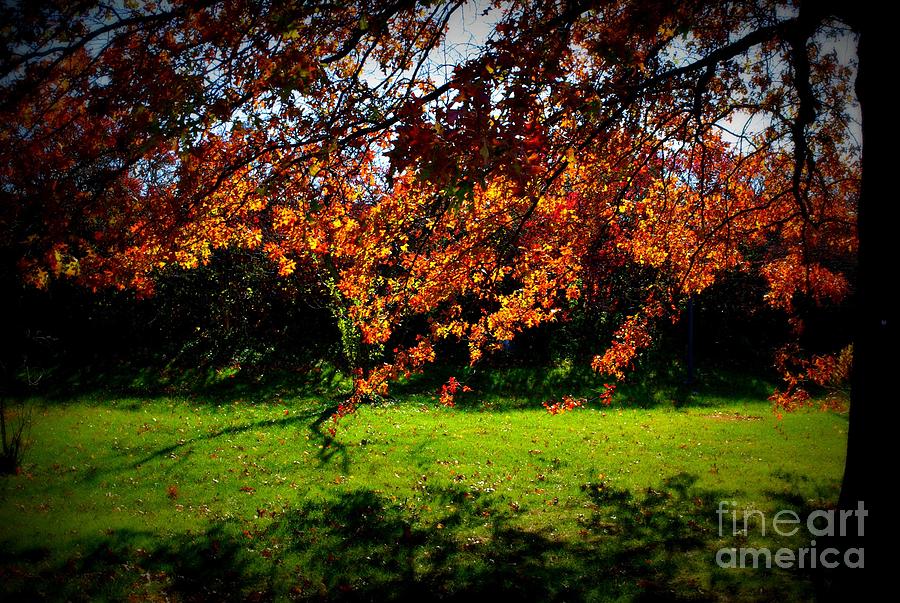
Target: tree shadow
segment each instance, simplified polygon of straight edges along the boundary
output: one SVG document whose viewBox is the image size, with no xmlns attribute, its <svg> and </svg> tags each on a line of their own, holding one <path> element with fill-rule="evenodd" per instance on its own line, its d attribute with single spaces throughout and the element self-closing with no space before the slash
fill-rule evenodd
<svg viewBox="0 0 900 603">
<path fill-rule="evenodd" d="M 724 403 L 747 402 L 769 405 L 767 400 L 774 387 L 766 378 L 719 369 L 698 371 L 693 383 L 686 383 L 684 369 L 678 362 L 673 361 L 666 364 L 659 362 L 640 367 L 622 382 L 598 374 L 587 365 L 570 363 L 557 366 L 496 367 L 486 370 L 477 370 L 466 367 L 440 366 L 391 387 L 391 394 L 400 400 L 410 397 L 437 397 L 443 384 L 451 377 L 473 389 L 470 393 L 458 393 L 454 399 L 456 408 L 464 412 L 498 412 L 514 410 L 541 408 L 544 402 L 559 401 L 566 395 L 584 399 L 590 407 L 603 407 L 599 397 L 608 384 L 616 386 L 611 405 L 615 408 L 703 408 L 720 406 Z"/>
<path fill-rule="evenodd" d="M 574 530 L 532 526 L 526 514 L 498 493 L 473 493 L 456 484 L 422 487 L 420 499 L 402 499 L 371 489 L 350 490 L 315 498 L 302 495 L 284 512 L 263 514 L 252 520 L 213 523 L 204 532 L 167 537 L 124 529 L 78 544 L 81 554 L 69 559 L 56 558 L 48 548 L 35 547 L 14 553 L 0 553 L 1 588 L 10 599 L 143 599 L 197 601 L 297 599 L 316 601 L 459 601 L 504 596 L 526 601 L 634 600 L 638 601 L 801 600 L 812 595 L 807 575 L 781 570 L 731 570 L 715 566 L 715 549 L 732 544 L 718 535 L 716 507 L 723 494 L 698 488 L 696 475 L 678 474 L 647 490 L 627 491 L 603 481 L 585 483 L 573 498 L 559 503 L 584 508 Z"/>
<path fill-rule="evenodd" d="M 181 450 L 191 450 L 197 442 L 213 440 L 246 432 L 275 427 L 286 427 L 292 425 L 307 426 L 315 441 L 319 443 L 317 458 L 321 464 L 339 462 L 343 472 L 349 472 L 350 460 L 347 446 L 335 438 L 327 429 L 338 407 L 333 404 L 322 409 L 315 409 L 281 418 L 261 420 L 227 427 L 199 436 L 179 440 L 172 444 L 159 448 L 124 466 L 116 466 L 104 471 L 95 471 L 84 481 L 98 481 L 101 476 L 111 472 L 129 471 L 157 460 L 169 457 Z M 185 462 L 189 457 L 178 455 L 179 462 Z M 310 419 L 314 419 L 310 424 Z"/>
<path fill-rule="evenodd" d="M 310 426 L 310 430 L 317 434 L 324 440 L 324 435 L 320 434 L 316 425 L 326 418 L 330 417 L 337 407 L 330 407 L 321 411 L 313 410 L 283 418 L 261 420 L 240 425 L 230 426 L 199 436 L 180 440 L 175 443 L 158 449 L 133 462 L 130 468 L 134 468 L 148 463 L 159 458 L 166 457 L 181 449 L 188 448 L 201 441 L 206 441 L 250 431 L 274 427 L 283 427 L 295 424 L 303 424 L 313 417 L 317 417 L 316 421 Z"/>
<path fill-rule="evenodd" d="M 77 399 L 85 399 L 103 403 L 130 397 L 153 398 L 177 396 L 188 397 L 197 403 L 222 404 L 240 400 L 251 403 L 267 402 L 284 398 L 338 398 L 346 395 L 350 387 L 347 375 L 328 363 L 313 363 L 288 369 L 280 368 L 263 369 L 259 367 L 242 368 L 238 366 L 230 367 L 177 369 L 145 367 L 98 371 L 89 367 L 33 389 L 30 395 L 40 395 L 46 403 L 62 405 Z"/>
<path fill-rule="evenodd" d="M 673 359 L 667 363 L 657 362 L 641 366 L 621 383 L 598 374 L 586 364 L 566 363 L 556 366 L 488 366 L 473 368 L 463 365 L 440 364 L 428 367 L 426 372 L 390 384 L 390 402 L 421 404 L 424 399 L 437 401 L 442 386 L 452 377 L 471 388 L 471 393 L 459 392 L 455 398 L 456 408 L 463 412 L 496 412 L 540 408 L 544 402 L 558 401 L 567 396 L 585 399 L 590 406 L 601 407 L 600 396 L 608 382 L 617 386 L 611 405 L 617 408 L 710 407 L 732 402 L 765 402 L 774 386 L 765 378 L 722 369 L 698 371 L 692 384 L 685 383 L 684 368 Z M 351 389 L 348 376 L 329 363 L 317 363 L 289 370 L 282 368 L 264 371 L 238 368 L 180 370 L 139 369 L 105 373 L 92 373 L 87 377 L 71 376 L 66 382 L 55 382 L 35 392 L 46 403 L 60 405 L 79 399 L 101 404 L 133 397 L 148 399 L 176 396 L 185 397 L 198 404 L 226 404 L 238 401 L 254 404 L 286 399 L 321 399 L 336 403 L 347 397 Z"/>
<path fill-rule="evenodd" d="M 182 534 L 161 540 L 151 533 L 132 530 L 119 530 L 78 543 L 79 554 L 67 559 L 58 559 L 49 549 L 40 547 L 0 555 L 0 565 L 4 579 L 2 590 L 13 600 L 57 600 L 80 601 L 109 600 L 164 600 L 176 592 L 180 601 L 243 601 L 256 584 L 265 589 L 266 576 L 248 554 L 237 530 L 227 524 L 213 526 L 201 535 Z"/>
<path fill-rule="evenodd" d="M 233 425 L 190 438 L 180 438 L 170 444 L 157 448 L 135 460 L 129 460 L 122 462 L 110 462 L 108 467 L 103 469 L 91 467 L 79 481 L 83 486 L 99 482 L 112 474 L 127 473 L 161 459 L 176 459 L 175 463 L 184 463 L 188 461 L 195 444 L 264 429 L 294 426 L 308 429 L 314 442 L 319 443 L 317 457 L 320 464 L 339 463 L 342 472 L 349 473 L 351 460 L 347 446 L 334 436 L 329 430 L 331 419 L 338 409 L 338 405 L 327 405 L 282 417 L 259 420 L 237 425 Z M 188 454 L 180 453 L 187 450 Z"/>
<path fill-rule="evenodd" d="M 309 430 L 320 444 L 317 455 L 321 464 L 331 463 L 337 457 L 341 465 L 341 470 L 345 473 L 349 471 L 350 463 L 349 453 L 346 445 L 336 439 L 330 429 L 333 424 L 332 419 L 340 407 L 335 405 L 324 409 L 317 415 L 315 420 L 309 426 Z"/>
</svg>

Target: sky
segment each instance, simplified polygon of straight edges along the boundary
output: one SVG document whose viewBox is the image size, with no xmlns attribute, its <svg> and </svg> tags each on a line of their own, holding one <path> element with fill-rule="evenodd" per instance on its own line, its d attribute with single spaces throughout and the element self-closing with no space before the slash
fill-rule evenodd
<svg viewBox="0 0 900 603">
<path fill-rule="evenodd" d="M 452 15 L 447 36 L 442 46 L 435 54 L 436 65 L 432 72 L 436 85 L 442 84 L 452 72 L 452 67 L 476 56 L 502 15 L 502 8 L 495 8 L 484 0 L 474 0 L 463 5 Z M 724 139 L 739 147 L 742 143 L 741 133 L 750 136 L 763 130 L 770 125 L 770 120 L 762 115 L 753 116 L 746 112 L 738 111 L 719 123 Z M 852 66 L 855 75 L 857 37 L 848 31 L 839 31 L 835 28 L 833 37 L 822 37 L 821 44 L 825 52 L 835 52 L 840 64 Z M 857 143 L 861 143 L 861 118 L 859 104 L 854 102 L 849 108 L 851 123 L 848 136 Z M 679 56 L 680 50 L 675 46 L 672 50 L 672 57 L 676 64 L 691 59 L 685 55 Z"/>
</svg>

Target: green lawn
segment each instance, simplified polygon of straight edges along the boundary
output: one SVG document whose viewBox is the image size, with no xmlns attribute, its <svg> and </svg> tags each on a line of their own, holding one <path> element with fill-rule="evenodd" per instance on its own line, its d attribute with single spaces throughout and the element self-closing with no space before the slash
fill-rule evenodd
<svg viewBox="0 0 900 603">
<path fill-rule="evenodd" d="M 720 569 L 714 555 L 723 546 L 804 546 L 809 540 L 750 535 L 718 535 L 718 502 L 734 501 L 739 509 L 808 511 L 835 504 L 843 466 L 847 415 L 809 411 L 776 418 L 765 400 L 765 384 L 728 377 L 675 404 L 665 391 L 644 387 L 623 388 L 610 407 L 591 407 L 551 416 L 539 404 L 551 392 L 566 393 L 548 372 L 518 370 L 471 380 L 476 390 L 459 398 L 457 409 L 438 408 L 430 383 L 401 386 L 395 400 L 345 418 L 331 439 L 329 418 L 340 382 L 319 385 L 307 374 L 301 386 L 248 387 L 165 397 L 89 396 L 63 400 L 34 399 L 31 441 L 22 475 L 0 478 L 0 593 L 6 598 L 181 600 L 330 599 L 348 600 L 459 599 L 504 592 L 525 600 L 634 600 L 644 596 L 697 600 L 799 599 L 812 595 L 811 577 L 800 570 Z"/>
</svg>

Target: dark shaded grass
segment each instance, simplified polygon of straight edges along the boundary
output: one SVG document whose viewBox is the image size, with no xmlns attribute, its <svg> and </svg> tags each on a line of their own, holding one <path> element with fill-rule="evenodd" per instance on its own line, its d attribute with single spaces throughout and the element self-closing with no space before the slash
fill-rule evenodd
<svg viewBox="0 0 900 603">
<path fill-rule="evenodd" d="M 524 601 L 637 600 L 707 601 L 720 600 L 800 600 L 813 596 L 810 575 L 780 570 L 709 570 L 715 546 L 732 544 L 717 537 L 715 506 L 724 493 L 695 489 L 696 477 L 684 473 L 670 476 L 662 487 L 633 493 L 598 481 L 582 485 L 584 509 L 580 539 L 567 540 L 547 531 L 531 531 L 516 525 L 514 510 L 500 510 L 489 497 L 469 498 L 462 489 L 444 488 L 428 493 L 432 505 L 452 506 L 429 525 L 416 524 L 385 495 L 369 489 L 352 490 L 322 501 L 305 500 L 257 530 L 243 530 L 235 523 L 217 523 L 202 531 L 160 539 L 151 532 L 116 530 L 101 538 L 78 541 L 74 556 L 62 559 L 49 548 L 39 546 L 0 555 L 4 591 L 9 600 L 125 600 L 129 598 L 194 601 L 238 601 L 280 598 L 345 601 L 477 600 L 504 596 Z M 462 533 L 485 524 L 486 513 L 491 527 L 476 537 L 462 537 Z"/>
</svg>

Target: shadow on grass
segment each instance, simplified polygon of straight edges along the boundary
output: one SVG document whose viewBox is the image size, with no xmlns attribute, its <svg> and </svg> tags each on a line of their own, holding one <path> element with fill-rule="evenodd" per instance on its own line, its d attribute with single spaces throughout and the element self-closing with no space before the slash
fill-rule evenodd
<svg viewBox="0 0 900 603">
<path fill-rule="evenodd" d="M 683 368 L 676 361 L 665 365 L 643 367 L 619 383 L 592 370 L 589 366 L 575 364 L 541 367 L 500 367 L 491 369 L 441 366 L 391 387 L 391 394 L 401 400 L 412 396 L 436 398 L 442 385 L 451 377 L 472 388 L 472 393 L 459 393 L 455 398 L 456 407 L 464 411 L 499 411 L 540 408 L 544 402 L 557 401 L 566 395 L 586 399 L 591 406 L 600 406 L 599 397 L 607 382 L 617 387 L 612 402 L 612 407 L 647 408 L 666 407 L 679 408 L 720 406 L 724 403 L 746 402 L 768 404 L 767 398 L 772 392 L 772 384 L 764 378 L 717 369 L 698 372 L 693 383 L 685 384 Z"/>
<path fill-rule="evenodd" d="M 389 400 L 401 403 L 437 402 L 441 387 L 452 377 L 473 389 L 470 393 L 458 393 L 455 406 L 462 411 L 501 411 L 540 408 L 544 402 L 558 401 L 567 395 L 586 399 L 589 405 L 600 406 L 599 397 L 608 381 L 616 385 L 612 406 L 635 408 L 674 407 L 710 407 L 732 402 L 764 402 L 772 392 L 772 384 L 763 378 L 721 369 L 699 370 L 693 383 L 686 385 L 684 369 L 678 361 L 670 360 L 640 367 L 620 383 L 596 373 L 587 364 L 565 363 L 559 366 L 462 366 L 441 364 L 427 367 L 425 373 L 391 384 Z M 103 403 L 131 396 L 146 398 L 181 396 L 200 404 L 225 404 L 237 401 L 252 403 L 272 402 L 283 399 L 319 399 L 336 403 L 346 398 L 352 387 L 346 375 L 327 362 L 290 369 L 237 368 L 174 370 L 143 369 L 69 375 L 65 380 L 50 383 L 39 393 L 47 403 L 62 404 L 79 398 Z"/>
<path fill-rule="evenodd" d="M 316 435 L 317 439 L 325 444 L 336 444 L 330 435 L 322 430 L 322 425 L 337 411 L 337 406 L 332 406 L 319 410 L 312 410 L 284 418 L 261 420 L 224 428 L 199 436 L 180 440 L 173 444 L 160 448 L 132 463 L 131 469 L 168 456 L 181 449 L 190 448 L 198 442 L 239 434 L 245 432 L 274 427 L 284 427 L 297 424 L 304 425 L 311 419 L 316 418 L 309 426 L 310 430 Z M 329 459 L 323 458 L 323 462 Z"/>
<path fill-rule="evenodd" d="M 315 442 L 319 443 L 317 457 L 321 464 L 338 462 L 343 472 L 350 472 L 350 459 L 346 445 L 335 438 L 328 428 L 333 424 L 331 420 L 338 408 L 335 404 L 318 409 L 314 409 L 287 417 L 261 420 L 227 427 L 199 436 L 186 439 L 181 439 L 174 443 L 157 449 L 123 466 L 114 466 L 107 470 L 95 470 L 84 478 L 84 482 L 97 482 L 104 476 L 112 472 L 129 471 L 155 461 L 169 457 L 183 450 L 191 451 L 197 442 L 213 440 L 246 432 L 275 427 L 281 428 L 291 426 L 308 427 Z M 186 461 L 189 457 L 177 454 L 180 463 Z"/>
<path fill-rule="evenodd" d="M 120 530 L 78 544 L 78 553 L 63 561 L 47 548 L 36 548 L 13 554 L 6 552 L 0 555 L 0 566 L 4 578 L 1 590 L 11 599 L 20 600 L 83 601 L 106 600 L 164 600 L 177 592 L 180 599 L 197 601 L 244 600 L 238 593 L 253 591 L 254 585 L 265 589 L 266 579 L 246 551 L 240 532 L 227 524 L 212 527 L 201 535 L 182 534 L 161 541 L 148 531 Z"/>
<path fill-rule="evenodd" d="M 249 432 L 271 429 L 281 429 L 292 427 L 309 430 L 311 440 L 318 444 L 316 456 L 321 465 L 336 463 L 344 473 L 350 472 L 350 456 L 347 446 L 333 435 L 329 429 L 334 424 L 332 418 L 338 409 L 338 405 L 327 405 L 319 404 L 315 407 L 295 412 L 289 416 L 281 416 L 232 425 L 189 438 L 182 438 L 148 452 L 135 459 L 123 459 L 117 462 L 111 462 L 105 469 L 92 466 L 77 481 L 83 487 L 89 487 L 113 475 L 130 472 L 143 466 L 165 459 L 176 459 L 174 463 L 186 463 L 190 458 L 196 444 Z M 69 487 L 61 483 L 60 487 Z"/>
<path fill-rule="evenodd" d="M 678 473 L 655 489 L 632 492 L 601 482 L 583 484 L 579 497 L 558 503 L 584 508 L 576 526 L 558 530 L 530 528 L 527 515 L 499 494 L 470 493 L 458 486 L 423 487 L 418 498 L 399 500 L 377 490 L 357 489 L 318 499 L 300 498 L 287 512 L 258 512 L 258 518 L 214 524 L 203 533 L 182 533 L 169 538 L 133 531 L 117 531 L 79 544 L 80 553 L 63 559 L 39 546 L 0 554 L 1 589 L 12 599 L 91 600 L 99 599 L 180 600 L 188 601 L 293 599 L 346 601 L 469 600 L 506 595 L 522 601 L 641 600 L 703 601 L 722 600 L 797 600 L 810 597 L 812 585 L 807 575 L 781 570 L 725 570 L 714 565 L 715 549 L 731 545 L 718 538 L 715 509 L 721 494 L 696 489 L 694 476 Z"/>
<path fill-rule="evenodd" d="M 773 472 L 771 483 L 773 487 L 765 491 L 765 495 L 773 504 L 775 508 L 793 510 L 798 514 L 800 526 L 807 526 L 811 514 L 817 512 L 835 510 L 841 487 L 835 483 L 821 483 L 810 491 L 811 481 L 808 476 L 782 470 Z M 836 567 L 828 568 L 820 567 L 813 574 L 816 598 L 823 601 L 835 601 L 846 600 L 853 596 L 859 597 L 862 592 L 854 587 L 847 590 L 850 585 L 857 585 L 861 588 L 866 588 L 865 579 L 860 568 L 849 569 L 839 562 Z M 815 536 L 815 542 L 819 551 L 833 548 L 840 552 L 830 558 L 844 559 L 844 552 L 852 548 L 864 549 L 866 544 L 865 537 L 857 534 L 857 529 L 861 526 L 864 530 L 866 521 L 853 515 L 844 523 L 838 521 L 834 534 Z M 821 518 L 813 521 L 820 529 L 827 526 Z M 799 492 L 807 492 L 807 496 L 801 496 Z M 810 546 L 807 540 L 803 546 Z M 865 507 L 866 501 L 860 503 Z"/>
<path fill-rule="evenodd" d="M 240 400 L 252 403 L 267 402 L 287 397 L 304 398 L 338 398 L 346 395 L 351 386 L 345 374 L 325 362 L 288 369 L 272 368 L 265 370 L 259 367 L 244 369 L 237 367 L 227 367 L 216 369 L 123 369 L 112 371 L 94 371 L 89 368 L 50 381 L 33 392 L 49 403 L 63 404 L 78 398 L 87 398 L 102 402 L 132 396 L 149 397 L 185 396 L 197 401 L 219 404 Z"/>
</svg>

